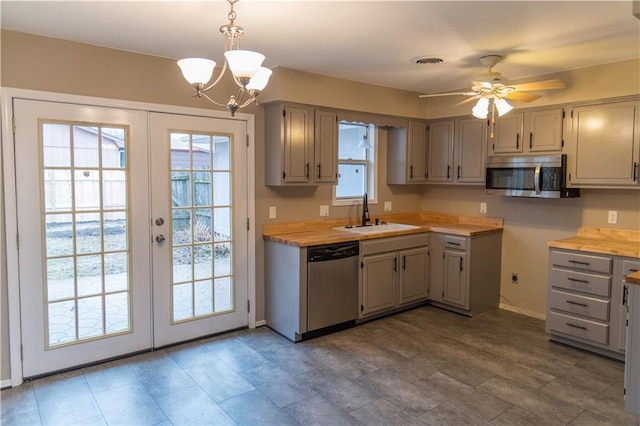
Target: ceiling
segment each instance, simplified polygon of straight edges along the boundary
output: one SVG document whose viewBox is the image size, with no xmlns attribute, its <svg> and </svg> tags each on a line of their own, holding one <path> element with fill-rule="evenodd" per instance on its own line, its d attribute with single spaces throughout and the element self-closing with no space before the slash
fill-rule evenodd
<svg viewBox="0 0 640 426">
<path fill-rule="evenodd" d="M 433 93 L 464 88 L 483 69 L 477 59 L 485 54 L 501 54 L 505 59 L 493 68 L 513 80 L 640 57 L 640 20 L 632 15 L 632 1 L 381 1 L 241 0 L 235 7 L 237 14 L 236 23 L 245 29 L 241 47 L 266 54 L 266 67 L 284 67 L 422 93 Z M 224 0 L 192 1 L 2 1 L 0 5 L 1 28 L 175 59 L 192 56 L 207 57 L 221 63 L 224 40 L 218 29 L 227 22 L 228 4 Z M 417 65 L 410 60 L 418 55 L 444 59 L 440 65 Z"/>
</svg>

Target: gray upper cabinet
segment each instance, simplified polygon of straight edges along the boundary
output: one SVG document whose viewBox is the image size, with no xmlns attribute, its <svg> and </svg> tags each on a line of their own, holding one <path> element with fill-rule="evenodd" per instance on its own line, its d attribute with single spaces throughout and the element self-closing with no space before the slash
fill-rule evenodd
<svg viewBox="0 0 640 426">
<path fill-rule="evenodd" d="M 453 177 L 452 173 L 454 154 L 454 119 L 440 121 L 433 121 L 428 124 L 428 161 L 427 182 L 453 182 Z"/>
<path fill-rule="evenodd" d="M 525 146 L 530 153 L 547 152 L 561 152 L 564 146 L 563 133 L 564 108 L 555 108 L 553 109 L 543 109 L 533 110 L 525 112 Z"/>
<path fill-rule="evenodd" d="M 430 122 L 428 128 L 428 163 L 427 182 L 432 183 L 481 184 L 486 180 L 484 175 L 486 151 L 486 121 L 465 117 L 460 118 Z"/>
<path fill-rule="evenodd" d="M 337 153 L 338 133 L 337 116 L 335 112 L 314 109 L 310 107 L 284 104 L 270 104 L 265 107 L 266 179 L 266 184 L 275 186 L 298 185 L 313 185 L 319 183 L 335 183 L 337 179 Z"/>
<path fill-rule="evenodd" d="M 338 122 L 336 112 L 328 110 L 321 110 L 317 109 L 315 112 L 315 120 L 314 124 L 315 130 L 314 149 L 315 171 L 314 170 L 315 182 L 322 183 L 337 183 L 338 151 Z"/>
<path fill-rule="evenodd" d="M 569 184 L 574 187 L 637 187 L 639 182 L 640 142 L 640 129 L 638 113 L 639 107 L 638 99 L 630 101 L 623 101 L 576 106 L 570 111 L 571 128 L 569 166 Z"/>
<path fill-rule="evenodd" d="M 426 162 L 427 154 L 426 150 L 427 144 L 427 127 L 424 122 L 414 121 L 409 121 L 406 127 L 394 127 L 389 129 L 388 134 L 387 161 L 387 183 L 392 184 L 416 184 L 425 183 L 427 171 Z"/>
<path fill-rule="evenodd" d="M 476 118 L 462 118 L 456 121 L 457 128 L 455 142 L 455 159 L 454 170 L 456 182 L 462 184 L 483 184 L 485 181 L 486 133 L 486 124 L 484 120 L 480 120 Z"/>
<path fill-rule="evenodd" d="M 504 116 L 497 118 L 493 127 L 493 131 L 489 128 L 489 141 L 490 151 L 492 155 L 497 154 L 519 154 L 523 152 L 523 131 L 524 113 L 513 111 Z M 490 136 L 492 131 L 493 137 Z"/>
</svg>

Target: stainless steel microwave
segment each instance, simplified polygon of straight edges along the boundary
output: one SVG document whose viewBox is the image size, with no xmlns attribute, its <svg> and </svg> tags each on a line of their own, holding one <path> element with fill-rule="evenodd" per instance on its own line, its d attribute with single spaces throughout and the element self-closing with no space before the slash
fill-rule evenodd
<svg viewBox="0 0 640 426">
<path fill-rule="evenodd" d="M 566 163 L 566 154 L 544 156 L 498 156 L 488 157 L 486 165 L 486 181 L 485 186 L 487 194 L 494 194 L 517 197 L 554 198 L 566 198 L 579 197 L 579 189 L 566 187 L 567 168 Z"/>
</svg>

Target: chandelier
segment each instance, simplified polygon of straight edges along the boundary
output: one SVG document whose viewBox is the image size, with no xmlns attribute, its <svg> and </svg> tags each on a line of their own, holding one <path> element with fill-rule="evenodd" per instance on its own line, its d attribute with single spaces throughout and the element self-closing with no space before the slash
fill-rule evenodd
<svg viewBox="0 0 640 426">
<path fill-rule="evenodd" d="M 490 105 L 491 102 L 491 108 L 492 116 L 497 111 L 499 117 L 501 117 L 505 114 L 512 110 L 513 108 L 505 99 L 491 95 L 490 97 L 481 96 L 476 105 L 472 108 L 472 115 L 477 118 L 486 119 L 488 116 Z M 492 102 L 489 101 L 491 97 Z"/>
<path fill-rule="evenodd" d="M 233 117 L 238 109 L 246 107 L 253 102 L 257 104 L 257 96 L 265 88 L 272 73 L 270 69 L 261 66 L 266 56 L 259 53 L 240 49 L 240 39 L 244 32 L 242 27 L 235 25 L 236 13 L 233 6 L 238 0 L 227 0 L 230 6 L 228 17 L 229 23 L 220 27 L 220 31 L 224 37 L 225 43 L 224 62 L 223 67 L 216 79 L 207 87 L 207 83 L 211 80 L 216 63 L 212 60 L 200 58 L 190 58 L 182 59 L 177 62 L 185 79 L 192 85 L 196 92 L 192 98 L 203 97 L 214 104 L 227 109 Z M 235 95 L 231 95 L 226 103 L 217 102 L 205 93 L 214 87 L 221 79 L 228 67 L 229 68 L 234 81 L 239 88 Z"/>
</svg>

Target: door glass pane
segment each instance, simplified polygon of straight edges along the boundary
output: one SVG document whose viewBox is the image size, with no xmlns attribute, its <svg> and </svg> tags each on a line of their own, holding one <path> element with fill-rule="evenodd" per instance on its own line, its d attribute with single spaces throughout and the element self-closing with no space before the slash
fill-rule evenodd
<svg viewBox="0 0 640 426">
<path fill-rule="evenodd" d="M 42 123 L 40 147 L 42 162 L 43 195 L 46 256 L 44 264 L 47 319 L 47 348 L 103 337 L 113 333 L 131 332 L 129 260 L 128 246 L 129 214 L 127 203 L 129 189 L 126 169 L 123 162 L 126 157 L 126 129 L 74 123 Z"/>
<path fill-rule="evenodd" d="M 231 138 L 226 135 L 189 134 L 184 132 L 171 132 L 171 198 L 172 212 L 173 282 L 172 301 L 173 322 L 190 320 L 233 310 L 231 264 L 232 234 L 231 160 L 230 156 Z M 218 283 L 218 277 L 223 277 L 224 284 Z M 219 292 L 222 301 L 217 301 Z"/>
</svg>

